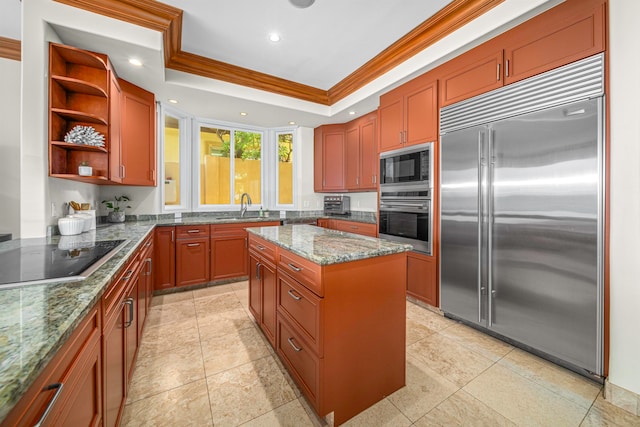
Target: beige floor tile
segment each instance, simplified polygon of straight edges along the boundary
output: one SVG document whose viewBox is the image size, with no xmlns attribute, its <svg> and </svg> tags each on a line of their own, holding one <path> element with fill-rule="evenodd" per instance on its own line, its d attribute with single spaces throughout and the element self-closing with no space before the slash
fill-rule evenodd
<svg viewBox="0 0 640 427">
<path fill-rule="evenodd" d="M 289 402 L 294 401 L 296 397 L 271 356 L 268 356 L 220 373 L 207 377 L 211 408 L 215 426 L 236 426 L 269 412 Z"/>
<path fill-rule="evenodd" d="M 140 358 L 137 361 L 128 397 L 127 402 L 133 402 L 192 382 L 204 378 L 205 374 L 200 343 L 194 342 L 161 354 L 156 357 Z"/>
<path fill-rule="evenodd" d="M 515 426 L 515 424 L 503 416 L 487 406 L 463 390 L 459 390 L 415 423 L 414 427 L 446 427 L 463 426 L 486 427 L 506 427 Z"/>
<path fill-rule="evenodd" d="M 248 312 L 249 297 L 249 293 L 248 289 L 243 289 L 245 290 L 236 290 L 235 293 L 237 297 L 244 309 Z"/>
<path fill-rule="evenodd" d="M 419 306 L 416 304 L 407 301 L 406 310 L 407 318 L 419 323 L 435 331 L 439 331 L 457 323 L 452 320 L 448 319 L 439 314 Z"/>
<path fill-rule="evenodd" d="M 245 281 L 233 282 L 231 285 L 235 292 L 239 291 L 248 290 L 248 284 L 249 284 L 248 280 L 243 280 Z"/>
<path fill-rule="evenodd" d="M 172 303 L 153 306 L 148 314 L 145 327 L 150 327 L 191 320 L 195 317 L 196 314 L 193 299 L 188 300 L 178 301 Z"/>
<path fill-rule="evenodd" d="M 496 364 L 465 386 L 464 390 L 493 409 L 517 424 L 524 426 L 578 426 L 587 413 L 587 409 L 547 389 L 501 365 Z"/>
<path fill-rule="evenodd" d="M 198 329 L 198 324 L 196 319 L 190 319 L 185 321 L 175 322 L 169 325 L 145 326 L 139 351 L 138 358 L 155 357 L 160 354 L 188 344 L 201 341 Z"/>
<path fill-rule="evenodd" d="M 457 391 L 460 388 L 428 367 L 428 366 L 412 356 L 407 357 L 406 378 L 406 386 L 392 394 L 388 398 L 404 415 L 412 421 L 416 421 L 448 397 Z"/>
<path fill-rule="evenodd" d="M 220 295 L 226 293 L 230 293 L 234 292 L 233 283 L 228 283 L 226 284 L 214 285 L 206 287 L 193 290 L 193 295 L 195 299 L 216 295 Z"/>
<path fill-rule="evenodd" d="M 440 331 L 441 334 L 451 339 L 477 353 L 494 361 L 498 361 L 513 350 L 513 346 L 460 323 L 457 323 L 449 327 Z"/>
<path fill-rule="evenodd" d="M 254 328 L 254 321 L 247 315 L 245 310 L 241 308 L 216 313 L 214 312 L 198 317 L 197 322 L 197 327 L 200 333 L 201 339 L 205 340 L 235 332 L 248 328 Z"/>
<path fill-rule="evenodd" d="M 415 320 L 411 318 L 407 318 L 406 323 L 406 347 L 426 337 L 437 332 L 422 323 Z"/>
<path fill-rule="evenodd" d="M 213 426 L 212 418 L 206 380 L 202 379 L 135 402 L 126 406 L 123 414 L 122 427 L 136 427 L 140 426 L 159 427 L 190 426 Z"/>
<path fill-rule="evenodd" d="M 438 333 L 426 338 L 412 345 L 407 348 L 407 353 L 424 363 L 432 369 L 459 387 L 462 387 L 492 365 L 493 361 L 477 353 Z"/>
<path fill-rule="evenodd" d="M 193 300 L 193 293 L 190 291 L 183 291 L 167 294 L 157 295 L 152 298 L 151 306 L 153 306 L 170 304 L 176 302 L 186 301 Z"/>
<path fill-rule="evenodd" d="M 206 317 L 215 313 L 219 313 L 232 310 L 241 309 L 242 305 L 234 292 L 225 293 L 198 298 L 194 299 L 197 318 Z"/>
<path fill-rule="evenodd" d="M 596 398 L 602 389 L 601 385 L 559 366 L 524 351 L 519 349 L 515 349 L 499 362 L 503 366 L 504 366 L 565 398 L 586 408 L 590 408 Z"/>
<path fill-rule="evenodd" d="M 241 425 L 244 427 L 314 427 L 314 424 L 309 417 L 298 399 L 296 399 L 250 421 Z"/>
<path fill-rule="evenodd" d="M 231 368 L 239 366 L 264 357 L 270 355 L 268 348 L 261 335 L 254 326 L 229 334 L 209 339 L 203 339 L 201 342 L 206 375 L 210 376 Z"/>
<path fill-rule="evenodd" d="M 413 423 L 406 417 L 387 399 L 382 399 L 381 401 L 372 406 L 345 422 L 342 426 L 347 427 L 369 427 L 373 426 L 380 427 L 398 427 L 409 426 Z"/>
<path fill-rule="evenodd" d="M 611 426 L 622 427 L 640 426 L 640 418 L 623 409 L 613 405 L 604 399 L 601 392 L 595 402 L 587 414 L 580 427 L 607 427 Z"/>
</svg>

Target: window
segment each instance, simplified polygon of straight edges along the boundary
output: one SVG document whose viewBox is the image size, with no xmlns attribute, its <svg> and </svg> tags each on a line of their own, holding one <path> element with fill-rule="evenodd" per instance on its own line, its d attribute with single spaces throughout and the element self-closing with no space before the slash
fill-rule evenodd
<svg viewBox="0 0 640 427">
<path fill-rule="evenodd" d="M 294 172 L 293 168 L 294 162 L 294 136 L 292 131 L 288 132 L 276 132 L 277 168 L 277 180 L 276 184 L 277 192 L 277 196 L 276 205 L 281 206 L 285 205 L 294 206 Z"/>
<path fill-rule="evenodd" d="M 236 129 L 229 127 L 217 126 L 211 123 L 200 122 L 198 126 L 198 158 L 197 162 L 199 174 L 198 205 L 199 209 L 205 208 L 209 209 L 239 205 L 242 194 L 247 193 L 251 197 L 253 205 L 261 205 L 263 200 L 262 169 L 263 137 L 265 132 L 248 129 Z"/>
<path fill-rule="evenodd" d="M 162 198 L 165 210 L 170 211 L 184 210 L 189 209 L 189 177 L 188 146 L 189 118 L 175 110 L 162 105 L 159 109 L 160 113 L 160 133 L 163 143 L 163 163 L 161 167 L 163 175 Z"/>
</svg>

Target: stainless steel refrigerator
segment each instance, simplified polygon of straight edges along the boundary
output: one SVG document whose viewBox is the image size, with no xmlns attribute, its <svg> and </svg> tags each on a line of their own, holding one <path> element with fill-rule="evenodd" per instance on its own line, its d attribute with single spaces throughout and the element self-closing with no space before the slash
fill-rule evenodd
<svg viewBox="0 0 640 427">
<path fill-rule="evenodd" d="M 604 181 L 603 56 L 599 55 L 442 109 L 441 114 L 441 218 L 440 262 L 441 308 L 446 315 L 463 321 L 588 376 L 599 377 L 603 372 L 603 213 Z"/>
</svg>

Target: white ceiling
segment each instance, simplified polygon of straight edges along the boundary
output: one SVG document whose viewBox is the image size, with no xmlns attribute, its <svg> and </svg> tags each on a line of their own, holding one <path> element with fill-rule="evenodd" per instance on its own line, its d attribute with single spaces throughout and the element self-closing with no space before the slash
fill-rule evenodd
<svg viewBox="0 0 640 427">
<path fill-rule="evenodd" d="M 119 76 L 155 93 L 158 100 L 166 103 L 169 98 L 180 100 L 176 108 L 195 116 L 236 123 L 266 127 L 282 127 L 293 121 L 299 126 L 315 127 L 321 124 L 345 122 L 376 109 L 381 94 L 449 58 L 462 49 L 486 39 L 561 0 L 507 0 L 486 14 L 330 107 L 164 68 L 163 47 L 159 33 L 48 0 L 38 0 L 34 6 L 43 22 L 49 22 L 63 43 L 106 54 L 110 57 Z M 182 41 L 182 50 L 324 89 L 331 87 L 447 4 L 448 0 L 318 0 L 308 9 L 297 9 L 285 0 L 162 0 L 184 10 Z M 20 0 L 0 0 L 3 9 L 0 15 L 0 36 L 20 39 Z M 275 45 L 268 40 L 268 32 L 279 31 L 282 41 Z M 144 60 L 144 67 L 136 68 L 128 64 L 129 57 L 138 57 Z M 240 112 L 247 112 L 248 116 L 240 116 Z"/>
</svg>

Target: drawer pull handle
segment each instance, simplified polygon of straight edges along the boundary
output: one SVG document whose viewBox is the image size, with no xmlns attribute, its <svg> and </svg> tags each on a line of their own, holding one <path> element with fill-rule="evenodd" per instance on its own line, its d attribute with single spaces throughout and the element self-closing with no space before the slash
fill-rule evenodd
<svg viewBox="0 0 640 427">
<path fill-rule="evenodd" d="M 297 272 L 299 272 L 303 269 L 301 268 L 300 268 L 291 263 L 288 263 L 288 266 L 293 270 Z"/>
<path fill-rule="evenodd" d="M 295 345 L 293 341 L 293 337 L 291 337 L 287 339 L 292 348 L 297 352 L 303 351 L 302 350 L 302 348 Z"/>
<path fill-rule="evenodd" d="M 200 246 L 200 243 L 191 243 L 186 245 L 189 247 L 195 247 Z"/>
<path fill-rule="evenodd" d="M 202 230 L 194 229 L 196 230 L 188 230 L 187 233 L 198 233 Z"/>
<path fill-rule="evenodd" d="M 130 327 L 133 322 L 134 318 L 134 299 L 132 298 L 127 298 L 123 303 L 129 305 L 129 320 L 125 323 L 124 327 L 126 328 Z"/>
<path fill-rule="evenodd" d="M 292 290 L 288 290 L 287 292 L 294 300 L 298 301 L 302 299 L 303 298 L 294 294 Z"/>
<path fill-rule="evenodd" d="M 257 245 L 257 247 L 259 250 L 263 251 L 267 248 L 261 245 Z"/>
<path fill-rule="evenodd" d="M 132 277 L 133 273 L 133 270 L 128 270 L 126 274 L 122 279 L 123 281 L 127 281 L 128 280 Z"/>
<path fill-rule="evenodd" d="M 44 412 L 34 427 L 39 427 L 42 425 L 52 408 L 62 391 L 63 387 L 63 383 L 56 383 L 48 385 L 41 391 L 48 391 L 56 389 L 56 391 L 51 400 L 47 406 Z"/>
</svg>

